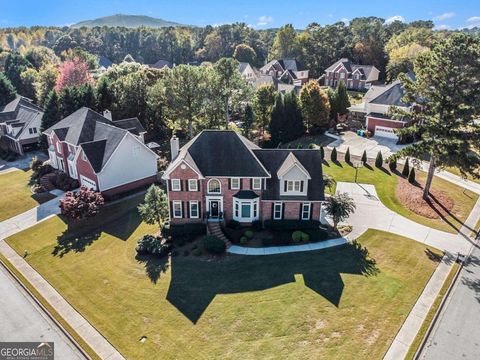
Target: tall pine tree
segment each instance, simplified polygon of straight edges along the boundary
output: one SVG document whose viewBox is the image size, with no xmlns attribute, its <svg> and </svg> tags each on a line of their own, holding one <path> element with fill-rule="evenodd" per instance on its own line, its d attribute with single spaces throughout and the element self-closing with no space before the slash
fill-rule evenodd
<svg viewBox="0 0 480 360">
<path fill-rule="evenodd" d="M 349 99 L 346 87 L 344 81 L 340 81 L 337 87 L 335 97 L 335 106 L 338 113 L 338 114 L 343 115 L 348 113 L 348 109 L 351 105 Z"/>
<path fill-rule="evenodd" d="M 275 98 L 275 102 L 271 114 L 271 119 L 269 128 L 271 136 L 271 144 L 275 147 L 281 142 L 284 137 L 285 125 L 285 113 L 284 100 L 282 94 L 278 93 Z"/>
<path fill-rule="evenodd" d="M 14 100 L 16 96 L 16 92 L 15 89 L 8 78 L 2 73 L 0 73 L 0 106 L 3 106 Z"/>
<path fill-rule="evenodd" d="M 47 149 L 48 145 L 47 138 L 42 132 L 54 125 L 63 118 L 60 113 L 59 99 L 57 94 L 55 90 L 51 90 L 48 96 L 46 101 L 44 113 L 41 121 L 41 125 L 40 129 L 41 135 L 39 138 L 39 147 L 42 149 Z"/>
<path fill-rule="evenodd" d="M 288 92 L 284 97 L 285 128 L 283 134 L 281 141 L 284 143 L 294 140 L 300 137 L 304 134 L 304 129 L 302 115 L 298 99 L 294 92 Z"/>
</svg>

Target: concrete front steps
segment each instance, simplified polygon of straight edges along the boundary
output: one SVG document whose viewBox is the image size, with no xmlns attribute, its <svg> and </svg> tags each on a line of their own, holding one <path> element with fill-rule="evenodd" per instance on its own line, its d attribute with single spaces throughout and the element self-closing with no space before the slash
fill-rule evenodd
<svg viewBox="0 0 480 360">
<path fill-rule="evenodd" d="M 233 245 L 232 244 L 225 235 L 222 230 L 219 222 L 209 222 L 207 223 L 208 233 L 217 237 L 220 239 L 224 242 L 227 249 L 231 247 Z"/>
</svg>

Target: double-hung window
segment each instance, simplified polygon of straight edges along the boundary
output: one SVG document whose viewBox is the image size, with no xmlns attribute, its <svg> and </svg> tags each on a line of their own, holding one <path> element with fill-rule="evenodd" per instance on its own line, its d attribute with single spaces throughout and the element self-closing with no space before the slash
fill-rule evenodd
<svg viewBox="0 0 480 360">
<path fill-rule="evenodd" d="M 288 180 L 287 183 L 287 192 L 300 192 L 301 190 L 301 181 L 297 180 Z"/>
<path fill-rule="evenodd" d="M 252 183 L 252 189 L 255 190 L 261 190 L 262 186 L 262 179 L 260 178 L 253 178 Z"/>
<path fill-rule="evenodd" d="M 274 203 L 273 214 L 273 219 L 276 220 L 281 220 L 282 218 L 282 203 Z"/>
<path fill-rule="evenodd" d="M 234 190 L 239 190 L 240 188 L 240 183 L 241 179 L 239 178 L 231 178 L 230 183 L 231 189 Z"/>
<path fill-rule="evenodd" d="M 176 218 L 181 218 L 183 217 L 182 210 L 182 202 L 180 201 L 173 201 L 173 217 Z"/>
<path fill-rule="evenodd" d="M 301 219 L 304 220 L 308 220 L 310 219 L 310 215 L 311 203 L 302 203 Z"/>
<path fill-rule="evenodd" d="M 172 179 L 171 182 L 171 190 L 174 191 L 181 191 L 181 184 L 180 179 Z"/>
<path fill-rule="evenodd" d="M 188 190 L 191 191 L 198 191 L 198 183 L 196 179 L 189 179 L 188 182 Z"/>
<path fill-rule="evenodd" d="M 199 217 L 199 202 L 197 201 L 190 201 L 189 204 L 189 210 L 190 218 L 198 219 Z"/>
</svg>

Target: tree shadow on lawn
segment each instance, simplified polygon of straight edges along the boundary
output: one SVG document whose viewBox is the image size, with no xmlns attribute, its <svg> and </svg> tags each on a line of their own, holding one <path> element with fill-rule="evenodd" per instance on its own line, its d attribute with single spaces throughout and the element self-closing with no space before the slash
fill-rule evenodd
<svg viewBox="0 0 480 360">
<path fill-rule="evenodd" d="M 159 258 L 158 256 L 148 255 L 139 255 L 137 254 L 135 258 L 138 262 L 144 264 L 145 270 L 147 275 L 152 283 L 156 284 L 160 277 L 161 273 L 165 273 L 169 268 L 168 257 L 166 256 Z"/>
<path fill-rule="evenodd" d="M 66 254 L 72 251 L 76 253 L 86 251 L 84 250 L 100 237 L 102 233 L 106 233 L 114 237 L 124 241 L 128 239 L 141 223 L 141 220 L 136 209 L 134 211 L 124 212 L 115 217 L 115 216 L 108 221 L 104 221 L 108 218 L 106 213 L 101 213 L 92 218 L 84 219 L 77 222 L 69 222 L 63 217 L 61 217 L 68 227 L 62 234 L 57 237 L 57 243 L 52 251 L 52 255 L 62 257 Z"/>
<path fill-rule="evenodd" d="M 438 214 L 440 218 L 456 231 L 459 232 L 461 227 L 465 224 L 460 219 L 441 203 L 437 199 L 431 192 L 429 197 L 426 201 L 433 210 Z M 445 216 L 445 212 L 447 214 L 461 226 L 456 225 Z M 473 229 L 467 226 L 470 233 Z M 442 208 L 443 212 L 438 209 L 437 207 Z M 461 235 L 466 235 L 462 233 Z M 466 237 L 468 238 L 468 234 Z"/>
<path fill-rule="evenodd" d="M 231 294 L 263 290 L 286 284 L 295 282 L 295 274 L 302 274 L 306 286 L 338 307 L 343 291 L 344 285 L 340 273 L 374 276 L 379 273 L 375 260 L 369 257 L 367 249 L 355 242 L 341 246 L 320 251 L 305 252 L 265 256 L 235 256 L 224 261 L 203 261 L 177 257 L 172 258 L 170 286 L 167 295 L 167 300 L 188 318 L 192 323 L 196 323 L 217 294 Z"/>
</svg>

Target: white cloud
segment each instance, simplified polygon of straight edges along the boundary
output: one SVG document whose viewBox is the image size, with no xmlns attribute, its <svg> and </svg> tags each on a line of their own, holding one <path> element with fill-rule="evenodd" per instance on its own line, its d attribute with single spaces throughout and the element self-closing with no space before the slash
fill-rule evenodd
<svg viewBox="0 0 480 360">
<path fill-rule="evenodd" d="M 341 18 L 340 21 L 344 22 L 347 26 L 348 25 L 350 21 L 349 19 L 344 17 L 345 18 Z"/>
<path fill-rule="evenodd" d="M 433 19 L 439 21 L 441 21 L 452 18 L 456 16 L 456 13 L 452 12 L 447 12 L 440 15 L 434 17 Z"/>
<path fill-rule="evenodd" d="M 273 22 L 273 18 L 270 16 L 265 16 L 265 15 L 258 18 L 257 26 L 263 26 L 268 25 L 268 24 Z"/>
<path fill-rule="evenodd" d="M 435 25 L 434 29 L 437 30 L 447 30 L 451 29 L 451 26 L 450 25 L 442 24 L 438 24 L 436 25 Z"/>
<path fill-rule="evenodd" d="M 394 15 L 396 16 L 392 16 L 386 19 L 385 22 L 387 24 L 389 24 L 395 21 L 398 21 L 405 22 L 405 21 L 404 17 L 399 15 Z"/>
<path fill-rule="evenodd" d="M 480 21 L 480 16 L 474 16 L 467 19 L 468 24 L 469 23 L 479 23 Z"/>
</svg>

